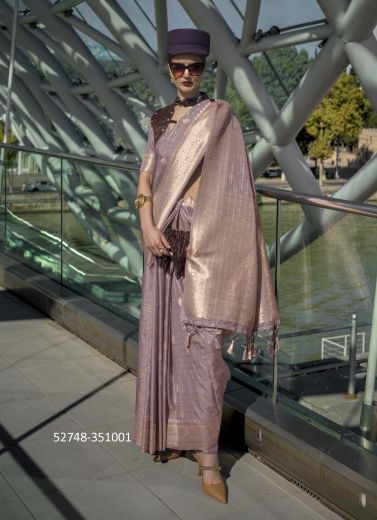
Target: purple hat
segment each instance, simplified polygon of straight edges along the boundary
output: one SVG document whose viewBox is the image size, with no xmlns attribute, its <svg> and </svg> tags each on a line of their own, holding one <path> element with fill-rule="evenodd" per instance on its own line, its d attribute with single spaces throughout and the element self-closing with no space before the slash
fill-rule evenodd
<svg viewBox="0 0 377 520">
<path fill-rule="evenodd" d="M 198 29 L 188 29 L 174 29 L 167 32 L 167 54 L 172 55 L 186 53 L 204 56 L 208 56 L 210 44 L 210 35 L 208 32 Z"/>
</svg>

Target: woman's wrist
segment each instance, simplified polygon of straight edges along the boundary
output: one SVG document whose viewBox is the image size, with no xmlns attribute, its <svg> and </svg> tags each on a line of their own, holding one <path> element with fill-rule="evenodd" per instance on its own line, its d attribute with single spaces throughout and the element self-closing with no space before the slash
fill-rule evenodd
<svg viewBox="0 0 377 520">
<path fill-rule="evenodd" d="M 149 220 L 141 220 L 141 229 L 144 231 L 152 229 L 154 226 L 154 222 Z"/>
</svg>

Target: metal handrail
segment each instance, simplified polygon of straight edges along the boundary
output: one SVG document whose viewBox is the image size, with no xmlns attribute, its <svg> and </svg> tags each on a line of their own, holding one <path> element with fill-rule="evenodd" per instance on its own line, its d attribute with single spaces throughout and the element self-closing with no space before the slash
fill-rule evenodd
<svg viewBox="0 0 377 520">
<path fill-rule="evenodd" d="M 56 152 L 48 150 L 31 147 L 0 143 L 0 148 L 7 148 L 9 149 L 38 154 L 55 157 L 59 159 L 65 159 L 63 160 L 82 162 L 89 163 L 102 166 L 108 166 L 127 171 L 139 171 L 138 167 L 137 167 L 132 163 L 122 162 L 109 159 L 100 159 L 93 157 L 76 155 L 64 152 Z"/>
<path fill-rule="evenodd" d="M 338 211 L 366 216 L 376 218 L 377 216 L 377 207 L 371 204 L 356 202 L 343 199 L 301 192 L 294 192 L 287 190 L 278 188 L 274 188 L 261 184 L 256 184 L 256 192 L 261 195 L 279 200 L 310 205 Z M 115 167 L 125 171 L 139 171 L 139 167 L 132 163 L 120 162 L 109 159 L 102 159 L 91 157 L 76 155 L 64 152 L 57 152 L 31 147 L 0 143 L 0 147 L 50 156 L 71 161 L 78 161 L 98 165 Z"/>
<path fill-rule="evenodd" d="M 285 189 L 273 188 L 263 185 L 257 184 L 256 189 L 258 194 L 273 198 L 277 200 L 281 200 L 289 202 L 299 203 L 321 207 L 327 209 L 341 211 L 348 213 L 356 214 L 370 217 L 377 218 L 377 207 L 371 204 L 356 202 L 338 198 L 330 197 L 322 195 L 316 195 L 308 193 L 298 192 L 293 192 Z"/>
</svg>

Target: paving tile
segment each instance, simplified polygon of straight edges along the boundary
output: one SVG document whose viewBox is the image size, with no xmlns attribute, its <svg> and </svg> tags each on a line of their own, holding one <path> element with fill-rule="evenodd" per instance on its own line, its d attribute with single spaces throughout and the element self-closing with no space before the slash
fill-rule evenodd
<svg viewBox="0 0 377 520">
<path fill-rule="evenodd" d="M 0 353 L 0 371 L 5 368 L 10 366 L 11 364 L 11 362 L 2 355 Z"/>
<path fill-rule="evenodd" d="M 46 397 L 42 397 L 7 403 L 0 403 L 0 414 L 2 427 L 6 429 L 9 435 L 16 439 L 27 434 L 27 439 L 49 438 L 53 436 L 53 432 L 59 432 L 78 431 L 81 427 L 74 420 L 71 416 L 61 411 L 61 408 Z"/>
<path fill-rule="evenodd" d="M 0 505 L 2 505 L 6 503 L 13 502 L 18 500 L 18 496 L 10 485 L 2 475 L 0 475 Z M 0 518 L 2 518 L 1 515 Z"/>
<path fill-rule="evenodd" d="M 151 492 L 146 489 L 142 484 L 129 473 L 125 473 L 113 476 L 89 482 L 84 482 L 77 481 L 76 485 L 64 488 L 63 493 L 52 493 L 26 498 L 25 503 L 37 519 L 56 520 L 65 519 L 74 520 L 79 519 L 102 520 L 106 518 L 113 520 L 170 520 L 178 520 L 177 516 Z"/>
<path fill-rule="evenodd" d="M 21 376 L 19 371 L 11 366 L 1 369 L 0 386 L 0 403 L 4 403 L 32 399 L 45 396 L 39 388 L 26 378 Z"/>
<path fill-rule="evenodd" d="M 54 443 L 52 438 L 48 438 L 30 440 L 26 439 L 5 451 L 0 458 L 0 472 L 20 497 L 25 497 L 64 488 L 82 480 L 94 480 L 127 471 L 112 456 L 97 443 L 75 441 Z"/>
<path fill-rule="evenodd" d="M 0 518 L 6 520 L 35 520 L 35 518 L 26 506 L 20 501 L 16 501 L 7 503 L 4 504 L 0 504 Z"/>
<path fill-rule="evenodd" d="M 55 393 L 51 394 L 51 400 L 61 409 L 69 408 L 67 412 L 83 429 L 118 422 L 127 418 L 129 422 L 133 417 L 135 405 L 135 384 L 128 379 L 122 378 L 116 382 L 117 384 L 116 389 L 113 384 L 103 388 L 99 388 L 98 392 L 91 393 L 86 397 L 84 392 L 69 392 Z M 127 378 L 127 373 L 124 377 Z"/>
<path fill-rule="evenodd" d="M 36 312 L 37 316 L 33 317 L 29 314 L 26 318 L 24 314 L 23 307 L 27 304 L 18 304 L 13 307 L 16 309 L 15 315 L 15 319 L 7 321 L 5 318 L 0 319 L 1 332 L 0 339 L 0 347 L 2 343 L 12 343 L 15 341 L 22 341 L 24 338 L 26 342 L 31 338 L 56 338 L 61 339 L 62 337 L 66 338 L 73 337 L 68 331 L 58 324 L 44 315 L 33 309 L 29 312 Z M 78 342 L 83 342 L 78 338 L 77 338 Z"/>
<path fill-rule="evenodd" d="M 51 394 L 83 389 L 98 388 L 100 385 L 109 381 L 114 377 L 125 372 L 125 369 L 104 357 L 92 356 L 82 358 L 65 360 L 40 364 L 33 366 L 19 368 L 19 371 L 39 389 L 47 394 Z"/>
<path fill-rule="evenodd" d="M 38 320 L 38 326 L 36 327 L 32 326 L 32 320 L 18 320 L 14 321 L 0 321 L 1 332 L 0 337 L 0 351 L 1 353 L 3 344 L 12 344 L 16 342 L 20 342 L 25 341 L 26 345 L 31 338 L 40 338 L 45 336 L 47 334 L 43 334 L 43 329 L 42 320 Z M 54 331 L 55 337 L 58 332 Z"/>
<path fill-rule="evenodd" d="M 52 362 L 56 362 L 69 359 L 74 359 L 89 356 L 102 356 L 98 351 L 83 342 L 83 345 L 78 344 L 69 337 L 65 337 L 53 339 L 49 338 L 29 338 L 28 341 L 23 341 L 1 344 L 1 355 L 9 361 L 13 362 L 15 367 L 19 368 Z"/>
</svg>

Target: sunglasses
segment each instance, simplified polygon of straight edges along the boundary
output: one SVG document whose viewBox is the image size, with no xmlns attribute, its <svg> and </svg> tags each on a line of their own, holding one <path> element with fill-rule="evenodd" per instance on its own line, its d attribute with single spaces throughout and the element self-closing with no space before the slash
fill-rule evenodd
<svg viewBox="0 0 377 520">
<path fill-rule="evenodd" d="M 191 76 L 199 76 L 203 73 L 204 67 L 204 63 L 200 62 L 195 62 L 188 65 L 187 66 L 182 63 L 175 62 L 171 62 L 169 65 L 172 73 L 175 78 L 182 77 L 186 69 L 188 69 Z"/>
</svg>

